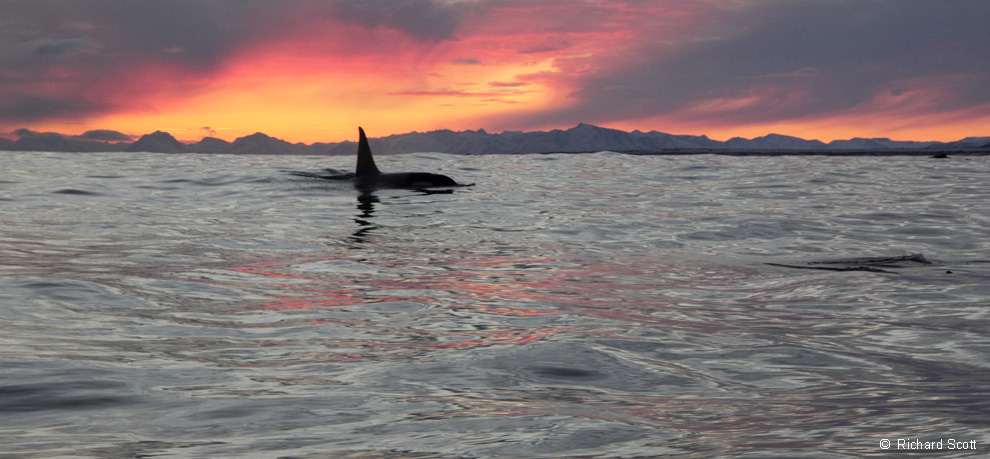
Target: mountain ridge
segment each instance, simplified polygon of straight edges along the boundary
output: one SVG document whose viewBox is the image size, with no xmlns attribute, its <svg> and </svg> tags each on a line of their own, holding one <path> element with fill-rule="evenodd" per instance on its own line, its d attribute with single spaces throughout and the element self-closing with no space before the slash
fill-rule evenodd
<svg viewBox="0 0 990 459">
<path fill-rule="evenodd" d="M 856 138 L 825 142 L 778 134 L 771 134 L 751 139 L 737 137 L 724 141 L 713 140 L 704 135 L 676 135 L 655 131 L 644 132 L 637 130 L 630 132 L 581 123 L 567 130 L 535 131 L 508 131 L 492 134 L 483 129 L 458 131 L 444 129 L 425 132 L 413 132 L 368 139 L 377 154 L 384 155 L 417 152 L 437 152 L 468 155 L 497 154 L 577 153 L 607 151 L 641 154 L 662 153 L 726 153 L 749 154 L 772 153 L 798 153 L 905 152 L 923 153 L 928 151 L 956 150 L 975 151 L 990 150 L 990 137 L 969 137 L 952 142 L 896 141 L 886 138 Z M 87 152 L 110 151 L 169 153 L 274 154 L 305 155 L 353 155 L 356 147 L 353 141 L 330 143 L 291 143 L 259 132 L 230 142 L 208 136 L 195 143 L 182 143 L 166 132 L 158 131 L 142 136 L 134 142 L 119 141 L 113 142 L 82 136 L 71 136 L 55 133 L 41 133 L 23 129 L 15 132 L 20 137 L 16 141 L 0 138 L 0 150 L 17 151 Z"/>
</svg>

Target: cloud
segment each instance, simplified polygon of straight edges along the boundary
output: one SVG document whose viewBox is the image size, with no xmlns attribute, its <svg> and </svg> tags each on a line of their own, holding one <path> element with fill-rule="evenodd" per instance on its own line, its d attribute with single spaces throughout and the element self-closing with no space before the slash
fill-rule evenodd
<svg viewBox="0 0 990 459">
<path fill-rule="evenodd" d="M 454 59 L 452 63 L 456 65 L 481 65 L 484 63 L 478 59 L 459 57 Z"/>
<path fill-rule="evenodd" d="M 147 102 L 159 89 L 154 78 L 147 82 L 148 69 L 163 69 L 166 76 L 182 75 L 193 81 L 218 69 L 226 57 L 250 33 L 231 24 L 244 23 L 258 2 L 204 2 L 185 0 L 162 2 L 31 0 L 4 3 L 4 26 L 0 33 L 0 122 L 19 122 L 54 119 L 71 120 L 121 109 Z M 180 87 L 186 83 L 182 78 L 172 80 L 172 88 Z M 162 53 L 170 49 L 185 49 L 181 55 Z"/>
<path fill-rule="evenodd" d="M 805 67 L 791 72 L 785 72 L 771 73 L 766 75 L 766 77 L 771 78 L 798 78 L 815 77 L 820 75 L 820 71 L 815 67 Z"/>
<path fill-rule="evenodd" d="M 287 0 L 276 2 L 261 0 L 174 0 L 158 2 L 138 2 L 130 0 L 17 0 L 5 3 L 0 36 L 0 123 L 57 119 L 69 121 L 140 107 L 152 107 L 171 96 L 195 94 L 236 59 L 250 58 L 258 47 L 266 46 L 287 55 L 310 52 L 331 60 L 347 52 L 379 55 L 408 52 L 410 48 L 395 41 L 404 38 L 427 45 L 453 39 L 460 22 L 461 3 L 435 0 Z M 362 27 L 373 34 L 380 30 L 399 31 L 401 37 L 351 34 Z"/>
<path fill-rule="evenodd" d="M 59 94 L 26 95 L 16 94 L 0 94 L 0 121 L 9 120 L 14 120 L 22 122 L 31 122 L 61 116 L 76 116 L 104 109 L 105 105 L 99 101 L 91 102 L 74 95 L 70 95 L 63 97 Z"/>
<path fill-rule="evenodd" d="M 387 27 L 395 29 L 421 40 L 440 41 L 452 39 L 459 26 L 460 8 L 457 3 L 428 0 L 341 0 L 334 5 L 334 14 L 346 22 L 356 22 L 368 28 Z"/>
<path fill-rule="evenodd" d="M 487 83 L 489 86 L 495 88 L 512 88 L 528 86 L 530 85 L 530 83 L 524 82 L 517 82 L 519 81 L 511 82 L 502 82 L 495 81 Z"/>
<path fill-rule="evenodd" d="M 572 45 L 570 41 L 564 38 L 557 36 L 546 38 L 543 42 L 532 45 L 519 50 L 520 53 L 525 54 L 532 54 L 547 53 L 565 50 L 571 47 Z"/>
<path fill-rule="evenodd" d="M 629 46 L 619 46 L 608 55 L 596 54 L 560 64 L 558 71 L 531 75 L 531 80 L 558 87 L 570 87 L 572 103 L 526 118 L 522 123 L 570 123 L 582 121 L 614 121 L 665 115 L 703 118 L 718 123 L 756 123 L 834 114 L 859 109 L 895 86 L 902 91 L 927 91 L 937 85 L 942 98 L 928 100 L 929 104 L 916 110 L 950 110 L 962 107 L 973 107 L 990 102 L 990 52 L 980 35 L 990 21 L 990 4 L 978 1 L 932 2 L 906 0 L 893 2 L 836 1 L 831 2 L 741 1 L 708 7 L 708 20 L 693 32 L 680 34 L 672 40 L 630 40 Z M 698 110 L 706 104 L 710 109 L 721 105 L 721 110 Z M 592 69 L 584 72 L 569 71 L 579 68 Z"/>
<path fill-rule="evenodd" d="M 85 50 L 99 48 L 96 44 L 84 38 L 56 39 L 41 37 L 20 44 L 20 47 L 28 49 L 31 54 L 38 56 L 50 56 L 61 55 Z"/>
<path fill-rule="evenodd" d="M 490 92 L 477 92 L 454 90 L 438 90 L 434 91 L 409 91 L 386 93 L 390 96 L 417 97 L 488 97 L 505 94 Z"/>
</svg>

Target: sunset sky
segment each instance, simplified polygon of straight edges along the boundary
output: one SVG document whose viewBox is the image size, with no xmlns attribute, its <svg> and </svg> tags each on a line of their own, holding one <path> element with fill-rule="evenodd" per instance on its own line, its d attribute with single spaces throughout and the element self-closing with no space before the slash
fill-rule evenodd
<svg viewBox="0 0 990 459">
<path fill-rule="evenodd" d="M 990 2 L 983 0 L 387 0 L 93 0 L 79 1 L 3 0 L 0 10 L 0 135 L 15 139 L 18 128 L 78 135 L 88 131 L 111 130 L 135 136 L 162 129 L 187 142 L 210 136 L 231 140 L 260 131 L 293 142 L 353 140 L 356 125 L 364 126 L 374 136 L 440 129 L 533 130 L 565 129 L 582 122 L 611 128 L 709 136 L 721 140 L 778 133 L 826 141 L 859 137 L 949 141 L 990 134 Z"/>
</svg>

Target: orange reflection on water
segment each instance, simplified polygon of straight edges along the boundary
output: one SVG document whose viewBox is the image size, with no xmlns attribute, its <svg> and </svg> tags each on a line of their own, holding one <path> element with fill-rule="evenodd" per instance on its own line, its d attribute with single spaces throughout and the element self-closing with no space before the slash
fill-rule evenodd
<svg viewBox="0 0 990 459">
<path fill-rule="evenodd" d="M 259 277 L 227 280 L 238 288 L 266 296 L 268 300 L 245 305 L 240 311 L 307 311 L 312 314 L 297 316 L 278 314 L 257 316 L 250 326 L 285 327 L 315 326 L 316 334 L 303 340 L 284 339 L 275 335 L 263 344 L 273 350 L 249 364 L 276 367 L 322 363 L 360 362 L 399 359 L 415 359 L 437 352 L 455 352 L 491 346 L 517 346 L 578 336 L 594 339 L 620 338 L 636 330 L 677 330 L 719 334 L 732 326 L 714 319 L 713 301 L 720 301 L 722 286 L 750 273 L 724 266 L 716 270 L 708 262 L 658 261 L 639 256 L 619 259 L 587 258 L 564 261 L 541 257 L 475 256 L 474 260 L 455 257 L 408 262 L 340 257 L 268 260 L 230 271 Z M 616 406 L 616 418 L 634 419 L 639 423 L 659 423 L 664 413 L 633 413 Z M 245 363 L 232 358 L 225 362 L 235 365 Z"/>
<path fill-rule="evenodd" d="M 500 257 L 498 259 L 464 265 L 462 260 L 450 260 L 450 265 L 461 264 L 465 269 L 397 278 L 389 277 L 365 278 L 368 276 L 341 274 L 339 279 L 329 279 L 325 276 L 301 275 L 292 272 L 292 267 L 305 263 L 335 261 L 335 259 L 277 261 L 230 269 L 236 272 L 276 279 L 294 279 L 302 282 L 265 284 L 261 285 L 278 288 L 279 292 L 265 291 L 264 295 L 278 299 L 261 305 L 249 307 L 244 310 L 290 310 L 327 309 L 360 304 L 398 302 L 402 301 L 435 304 L 455 309 L 472 309 L 494 314 L 525 316 L 543 316 L 560 313 L 546 307 L 555 301 L 548 291 L 560 289 L 560 276 L 541 271 L 534 273 L 518 268 L 520 261 Z M 554 260 L 525 260 L 527 267 Z M 409 294 L 376 295 L 376 292 L 405 291 Z M 401 266 L 387 268 L 417 272 L 422 270 L 409 270 Z M 338 284 L 333 288 L 326 288 L 328 280 Z"/>
<path fill-rule="evenodd" d="M 436 307 L 438 311 L 476 311 L 480 313 L 510 316 L 548 316 L 566 314 L 589 316 L 651 328 L 714 331 L 724 328 L 703 317 L 691 317 L 705 312 L 711 291 L 719 291 L 721 283 L 749 274 L 728 269 L 713 274 L 711 265 L 694 262 L 663 263 L 641 257 L 626 257 L 621 260 L 594 258 L 566 262 L 546 257 L 477 256 L 473 259 L 455 258 L 430 260 L 429 267 L 391 261 L 383 265 L 361 260 L 371 268 L 367 272 L 295 273 L 292 269 L 306 263 L 340 262 L 341 258 L 272 261 L 232 270 L 278 279 L 295 279 L 296 283 L 261 284 L 273 288 L 262 293 L 274 300 L 248 309 L 259 310 L 317 310 L 376 303 L 407 302 Z M 691 316 L 676 313 L 688 310 Z M 376 274 L 381 270 L 388 271 L 387 275 Z"/>
</svg>

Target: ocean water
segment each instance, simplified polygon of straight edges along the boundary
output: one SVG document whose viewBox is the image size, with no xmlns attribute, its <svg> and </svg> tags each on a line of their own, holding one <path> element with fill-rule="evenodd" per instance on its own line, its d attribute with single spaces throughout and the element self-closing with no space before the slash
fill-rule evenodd
<svg viewBox="0 0 990 459">
<path fill-rule="evenodd" d="M 289 172 L 352 168 L 351 157 L 21 153 L 1 152 L 0 162 L 0 457 L 487 458 L 805 457 L 840 458 L 897 456 L 982 457 L 990 448 L 990 157 L 777 157 L 580 155 L 466 156 L 415 154 L 378 158 L 381 169 L 437 171 L 477 185 L 441 194 L 392 189 L 362 196 L 347 184 L 295 176 Z"/>
</svg>

